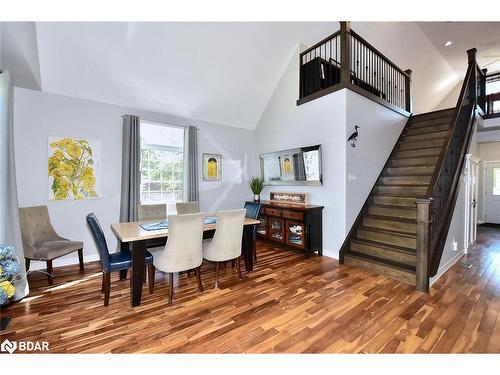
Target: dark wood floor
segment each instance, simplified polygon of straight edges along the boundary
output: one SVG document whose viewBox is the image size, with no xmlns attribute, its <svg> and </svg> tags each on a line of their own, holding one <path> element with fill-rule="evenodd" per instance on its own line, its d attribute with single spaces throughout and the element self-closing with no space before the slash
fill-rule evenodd
<svg viewBox="0 0 500 375">
<path fill-rule="evenodd" d="M 118 281 L 118 275 L 113 275 L 110 305 L 104 308 L 100 288 L 101 276 L 96 263 L 88 265 L 84 275 L 78 274 L 77 267 L 56 268 L 56 285 L 49 287 L 39 275 L 31 275 L 31 296 L 3 311 L 14 318 L 1 337 L 13 340 L 48 340 L 51 353 L 156 353 L 160 352 L 199 353 L 378 353 L 429 353 L 500 352 L 500 229 L 480 227 L 477 245 L 466 260 L 474 265 L 468 270 L 454 266 L 435 284 L 429 296 L 418 292 L 412 286 L 359 269 L 339 265 L 337 261 L 324 257 L 304 258 L 301 254 L 262 243 L 258 244 L 259 259 L 254 272 L 245 275 L 241 283 L 230 266 L 223 270 L 219 289 L 213 290 L 214 273 L 209 264 L 204 266 L 202 276 L 206 292 L 198 293 L 195 279 L 182 275 L 175 279 L 174 306 L 167 306 L 167 277 L 157 274 L 154 295 L 149 295 L 145 286 L 143 304 L 133 309 L 129 301 L 129 281 Z"/>
</svg>

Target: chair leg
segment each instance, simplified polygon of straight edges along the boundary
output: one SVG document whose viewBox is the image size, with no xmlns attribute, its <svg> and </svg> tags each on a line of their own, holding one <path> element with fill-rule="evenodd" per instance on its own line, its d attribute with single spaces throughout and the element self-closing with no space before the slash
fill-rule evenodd
<svg viewBox="0 0 500 375">
<path fill-rule="evenodd" d="M 28 272 L 30 267 L 30 259 L 26 258 L 25 259 L 25 271 Z"/>
<path fill-rule="evenodd" d="M 239 279 L 242 280 L 242 276 L 240 262 L 240 256 L 236 258 L 236 266 L 238 274 Z"/>
<path fill-rule="evenodd" d="M 218 286 L 219 272 L 220 262 L 216 262 L 216 268 L 215 279 L 215 283 L 214 288 L 218 288 Z"/>
<path fill-rule="evenodd" d="M 233 270 L 236 264 L 235 259 L 233 259 L 232 258 L 231 263 Z"/>
<path fill-rule="evenodd" d="M 52 260 L 47 260 L 46 263 L 46 268 L 48 276 L 48 279 L 49 285 L 53 285 L 53 267 Z"/>
<path fill-rule="evenodd" d="M 83 249 L 79 249 L 78 251 L 79 265 L 80 272 L 83 273 L 84 271 L 84 266 L 83 253 Z"/>
<path fill-rule="evenodd" d="M 256 246 L 253 246 L 253 254 L 254 262 L 258 261 L 257 260 L 257 255 Z"/>
<path fill-rule="evenodd" d="M 168 302 L 170 306 L 172 303 L 174 291 L 173 284 L 173 273 L 169 273 L 169 291 Z"/>
<path fill-rule="evenodd" d="M 191 270 L 187 270 L 186 273 L 187 277 L 190 278 L 191 276 Z"/>
<path fill-rule="evenodd" d="M 127 276 L 128 270 L 126 269 L 122 270 L 120 270 L 119 273 L 119 277 L 121 281 L 126 280 L 127 278 Z"/>
<path fill-rule="evenodd" d="M 146 276 L 147 266 L 148 265 L 144 264 L 143 273 L 143 283 L 146 283 Z"/>
<path fill-rule="evenodd" d="M 108 306 L 109 305 L 110 293 L 110 284 L 111 280 L 110 275 L 111 277 L 111 273 L 107 273 L 103 272 L 103 282 L 104 302 L 104 306 Z"/>
<path fill-rule="evenodd" d="M 205 291 L 203 289 L 201 277 L 201 267 L 197 267 L 194 271 L 197 279 L 198 288 L 200 292 L 201 292 Z"/>
<path fill-rule="evenodd" d="M 153 294 L 154 289 L 155 273 L 155 268 L 153 264 L 148 264 L 148 281 L 149 293 L 152 294 Z"/>
</svg>

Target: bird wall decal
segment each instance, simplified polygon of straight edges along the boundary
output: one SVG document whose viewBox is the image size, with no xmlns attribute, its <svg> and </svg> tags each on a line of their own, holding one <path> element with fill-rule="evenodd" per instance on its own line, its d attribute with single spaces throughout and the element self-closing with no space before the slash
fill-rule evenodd
<svg viewBox="0 0 500 375">
<path fill-rule="evenodd" d="M 349 142 L 351 142 L 351 146 L 354 147 L 356 147 L 356 144 L 357 138 L 359 134 L 358 132 L 359 126 L 356 125 L 355 127 L 355 131 L 349 136 L 348 141 Z"/>
</svg>

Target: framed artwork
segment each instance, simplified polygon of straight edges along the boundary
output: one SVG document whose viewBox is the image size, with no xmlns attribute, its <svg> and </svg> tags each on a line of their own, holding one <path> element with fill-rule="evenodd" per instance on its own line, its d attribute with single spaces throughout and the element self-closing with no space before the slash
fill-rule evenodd
<svg viewBox="0 0 500 375">
<path fill-rule="evenodd" d="M 203 181 L 220 181 L 222 177 L 222 155 L 218 154 L 208 153 L 202 153 L 202 159 L 203 167 L 202 165 L 203 175 Z"/>
<path fill-rule="evenodd" d="M 285 180 L 294 179 L 294 172 L 293 159 L 292 155 L 288 154 L 284 154 L 279 157 L 280 161 L 281 174 L 281 178 Z"/>
<path fill-rule="evenodd" d="M 101 198 L 102 194 L 101 157 L 101 148 L 100 141 L 65 137 L 49 137 L 48 142 L 48 190 L 50 200 L 71 200 L 94 199 Z"/>
</svg>

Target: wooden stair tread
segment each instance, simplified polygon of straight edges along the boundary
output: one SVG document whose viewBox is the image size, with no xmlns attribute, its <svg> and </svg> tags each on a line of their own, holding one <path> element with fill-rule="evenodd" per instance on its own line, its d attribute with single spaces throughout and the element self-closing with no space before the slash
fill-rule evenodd
<svg viewBox="0 0 500 375">
<path fill-rule="evenodd" d="M 380 229 L 403 234 L 416 235 L 416 219 L 394 217 L 390 216 L 373 215 L 370 214 L 363 216 L 362 225 L 367 228 Z M 366 221 L 370 222 L 370 221 L 381 224 L 382 223 L 387 223 L 389 226 L 389 228 L 374 226 Z M 398 228 L 398 226 L 403 227 L 411 226 L 413 230 L 411 231 L 407 228 Z"/>
<path fill-rule="evenodd" d="M 405 233 L 397 232 L 390 230 L 385 230 L 377 228 L 365 227 L 362 225 L 361 224 L 358 228 L 359 230 L 363 230 L 377 232 L 382 234 L 386 234 L 391 235 L 389 234 L 394 234 L 401 237 L 405 237 L 413 239 L 416 238 L 416 235 L 414 234 Z"/>
</svg>

